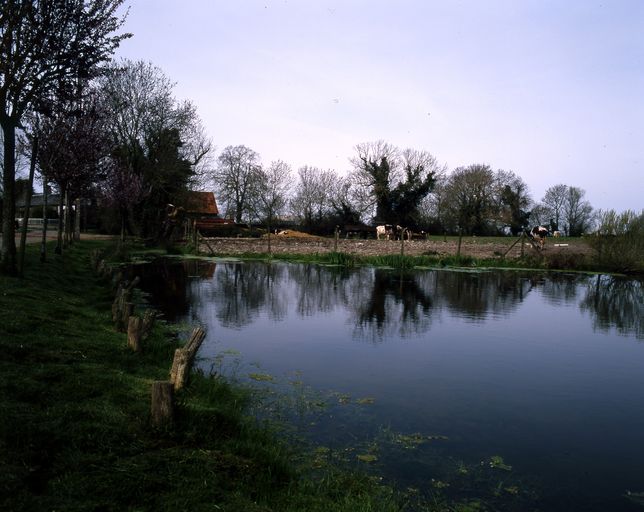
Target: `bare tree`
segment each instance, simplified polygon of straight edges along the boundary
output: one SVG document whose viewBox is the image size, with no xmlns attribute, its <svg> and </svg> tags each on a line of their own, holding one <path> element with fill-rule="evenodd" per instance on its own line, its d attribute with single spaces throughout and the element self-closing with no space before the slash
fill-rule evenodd
<svg viewBox="0 0 644 512">
<path fill-rule="evenodd" d="M 351 176 L 347 177 L 336 176 L 330 188 L 329 201 L 332 210 L 332 214 L 339 224 L 356 224 L 360 223 L 363 216 L 367 214 L 365 207 L 366 203 L 364 199 L 361 195 L 364 191 L 361 187 L 356 187 Z M 366 208 L 369 208 L 367 204 Z"/>
<path fill-rule="evenodd" d="M 565 230 L 568 236 L 579 236 L 591 229 L 593 222 L 593 209 L 589 202 L 584 200 L 585 190 L 572 186 L 568 188 L 564 205 L 565 226 Z"/>
<path fill-rule="evenodd" d="M 16 130 L 20 125 L 25 112 L 30 108 L 37 108 L 40 101 L 49 97 L 60 96 L 75 88 L 77 80 L 91 76 L 98 64 L 108 60 L 114 51 L 129 34 L 113 35 L 125 21 L 115 15 L 124 0 L 70 0 L 63 2 L 51 0 L 40 0 L 22 1 L 10 0 L 2 3 L 0 14 L 0 123 L 3 133 L 3 226 L 2 269 L 9 273 L 16 273 L 16 255 L 14 219 L 15 213 L 14 190 L 15 176 Z"/>
<path fill-rule="evenodd" d="M 532 216 L 536 219 L 537 212 L 542 225 L 548 222 L 551 230 L 562 230 L 569 236 L 578 236 L 590 229 L 593 223 L 593 209 L 589 202 L 584 199 L 585 191 L 577 187 L 562 184 L 558 184 L 547 189 L 540 205 L 534 210 Z"/>
<path fill-rule="evenodd" d="M 291 208 L 293 212 L 310 233 L 315 222 L 320 223 L 325 215 L 329 214 L 330 208 L 330 203 L 329 199 L 336 176 L 334 172 L 329 170 L 322 170 L 316 167 L 305 166 L 298 169 L 298 182 L 295 188 L 293 197 L 291 201 Z"/>
<path fill-rule="evenodd" d="M 213 177 L 220 196 L 227 205 L 236 222 L 240 223 L 250 213 L 252 188 L 258 175 L 257 170 L 260 164 L 259 154 L 242 144 L 237 146 L 226 146 L 217 160 L 218 164 Z"/>
<path fill-rule="evenodd" d="M 292 172 L 290 166 L 281 160 L 271 162 L 267 169 L 257 168 L 252 201 L 256 215 L 266 223 L 269 240 L 269 251 L 270 249 L 270 235 L 272 227 L 276 218 L 285 211 L 289 199 L 289 195 L 292 178 Z"/>
<path fill-rule="evenodd" d="M 547 220 L 542 220 L 541 224 L 547 221 L 552 231 L 561 229 L 560 222 L 561 224 L 564 214 L 564 206 L 566 202 L 566 198 L 568 191 L 568 186 L 563 184 L 558 184 L 547 189 L 545 194 L 541 202 L 544 212 L 548 216 Z"/>
</svg>

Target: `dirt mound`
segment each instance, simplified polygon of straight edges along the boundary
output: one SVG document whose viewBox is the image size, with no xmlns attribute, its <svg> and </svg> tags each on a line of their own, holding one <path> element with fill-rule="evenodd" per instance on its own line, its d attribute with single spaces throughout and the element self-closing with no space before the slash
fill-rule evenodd
<svg viewBox="0 0 644 512">
<path fill-rule="evenodd" d="M 318 240 L 324 238 L 314 235 L 295 230 L 288 230 L 282 230 L 277 232 L 277 234 L 273 234 L 272 237 L 303 239 Z M 263 235 L 263 239 L 267 237 L 267 235 Z"/>
</svg>

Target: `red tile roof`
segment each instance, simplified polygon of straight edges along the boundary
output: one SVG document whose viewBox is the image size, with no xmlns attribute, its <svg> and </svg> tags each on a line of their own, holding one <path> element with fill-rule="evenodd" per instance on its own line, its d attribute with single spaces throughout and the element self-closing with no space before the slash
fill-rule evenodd
<svg viewBox="0 0 644 512">
<path fill-rule="evenodd" d="M 214 194 L 213 192 L 202 192 L 190 191 L 186 201 L 186 213 L 216 215 L 219 213 Z"/>
</svg>

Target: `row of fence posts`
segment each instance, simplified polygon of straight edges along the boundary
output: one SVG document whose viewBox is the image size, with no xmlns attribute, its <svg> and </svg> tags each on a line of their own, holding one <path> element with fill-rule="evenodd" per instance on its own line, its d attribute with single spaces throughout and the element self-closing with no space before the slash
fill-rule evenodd
<svg viewBox="0 0 644 512">
<path fill-rule="evenodd" d="M 134 352 L 139 353 L 144 350 L 143 342 L 147 339 L 151 332 L 155 322 L 156 314 L 154 310 L 148 309 L 143 312 L 142 316 L 134 315 L 134 303 L 132 297 L 134 290 L 141 280 L 137 277 L 130 281 L 126 280 L 123 273 L 109 265 L 104 258 L 101 250 L 95 250 L 90 253 L 92 268 L 102 277 L 111 280 L 115 295 L 112 305 L 112 320 L 117 331 L 127 333 L 127 347 Z M 185 345 L 175 350 L 174 357 L 169 373 L 169 379 L 153 382 L 151 390 L 151 397 L 150 420 L 152 426 L 159 428 L 169 428 L 175 421 L 175 392 L 183 388 L 186 384 L 194 362 L 196 354 L 206 335 L 205 331 L 200 327 L 195 327 Z"/>
</svg>

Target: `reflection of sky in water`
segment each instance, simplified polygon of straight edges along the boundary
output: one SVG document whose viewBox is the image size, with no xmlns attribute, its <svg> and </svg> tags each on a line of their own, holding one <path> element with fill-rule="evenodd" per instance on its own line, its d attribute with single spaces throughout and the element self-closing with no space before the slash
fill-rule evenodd
<svg viewBox="0 0 644 512">
<path fill-rule="evenodd" d="M 204 322 L 209 334 L 200 354 L 206 367 L 224 349 L 238 350 L 246 363 L 258 363 L 263 371 L 282 377 L 301 370 L 303 382 L 316 388 L 376 399 L 366 412 L 354 416 L 338 408 L 332 422 L 321 419 L 315 434 L 326 443 L 340 443 L 348 430 L 369 434 L 384 424 L 398 431 L 442 434 L 450 438 L 444 449 L 449 456 L 475 461 L 500 453 L 518 470 L 544 480 L 550 491 L 617 496 L 627 489 L 644 491 L 644 343 L 638 342 L 642 337 L 642 283 L 583 276 L 534 277 L 526 273 L 504 272 L 467 273 L 424 271 L 401 275 L 393 271 L 370 269 L 343 270 L 303 265 L 218 263 L 210 278 L 187 281 L 188 317 Z M 423 478 L 423 463 L 417 461 L 412 476 L 398 466 L 396 477 Z"/>
</svg>

